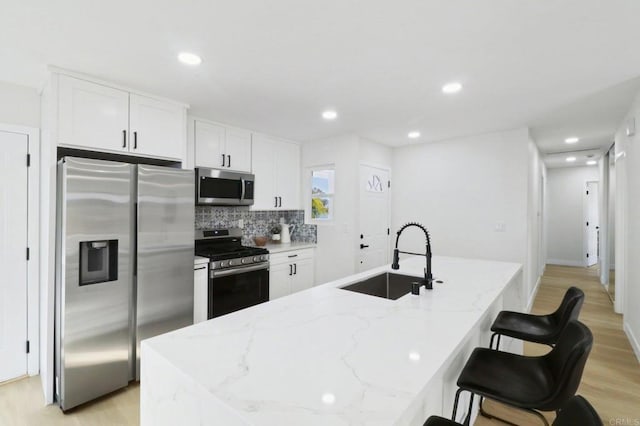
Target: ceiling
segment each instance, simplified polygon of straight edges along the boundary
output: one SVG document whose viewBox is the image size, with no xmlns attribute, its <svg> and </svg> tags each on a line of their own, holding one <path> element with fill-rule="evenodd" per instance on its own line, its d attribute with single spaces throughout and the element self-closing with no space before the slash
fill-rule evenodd
<svg viewBox="0 0 640 426">
<path fill-rule="evenodd" d="M 408 144 L 407 131 L 421 131 L 420 143 L 530 125 L 544 152 L 562 149 L 565 134 L 581 134 L 585 146 L 595 146 L 611 138 L 611 124 L 638 88 L 635 81 L 626 87 L 623 83 L 640 75 L 640 56 L 638 52 L 640 4 L 637 0 L 565 0 L 559 3 L 536 0 L 402 0 L 396 3 L 383 0 L 332 0 L 318 1 L 209 0 L 169 1 L 21 0 L 3 4 L 0 20 L 0 80 L 36 87 L 43 85 L 48 63 L 189 103 L 195 115 L 283 137 L 304 141 L 351 133 L 393 146 Z M 198 53 L 204 60 L 199 67 L 188 67 L 177 62 L 176 55 L 183 50 Z M 443 95 L 441 85 L 456 80 L 465 86 L 458 95 Z M 608 104 L 605 117 L 595 113 L 596 94 L 614 90 L 598 99 Z M 324 122 L 320 112 L 333 107 L 339 115 L 336 121 Z"/>
</svg>

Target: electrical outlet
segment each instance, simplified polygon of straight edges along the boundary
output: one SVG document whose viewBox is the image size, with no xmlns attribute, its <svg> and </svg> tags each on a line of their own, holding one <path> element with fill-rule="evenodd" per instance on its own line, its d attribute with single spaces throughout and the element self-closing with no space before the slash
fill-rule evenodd
<svg viewBox="0 0 640 426">
<path fill-rule="evenodd" d="M 504 222 L 497 222 L 495 225 L 495 229 L 494 227 L 495 232 L 505 232 L 506 230 L 506 226 Z"/>
<path fill-rule="evenodd" d="M 238 222 L 238 227 L 242 229 L 244 228 L 244 221 L 243 219 L 239 219 Z"/>
</svg>

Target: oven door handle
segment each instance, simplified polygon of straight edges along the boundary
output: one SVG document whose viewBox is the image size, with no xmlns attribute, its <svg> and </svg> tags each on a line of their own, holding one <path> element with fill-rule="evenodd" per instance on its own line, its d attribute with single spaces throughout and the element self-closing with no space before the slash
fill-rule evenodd
<svg viewBox="0 0 640 426">
<path fill-rule="evenodd" d="M 250 272 L 269 268 L 269 263 L 265 263 L 257 265 L 251 265 L 243 267 L 226 269 L 217 271 L 213 269 L 210 274 L 210 277 L 213 278 L 221 277 L 231 275 L 238 274 L 246 272 Z"/>
</svg>

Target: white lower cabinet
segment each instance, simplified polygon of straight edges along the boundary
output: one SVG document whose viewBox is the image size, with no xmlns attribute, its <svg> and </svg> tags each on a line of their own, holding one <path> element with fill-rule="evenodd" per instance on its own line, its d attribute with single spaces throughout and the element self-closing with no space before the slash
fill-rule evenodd
<svg viewBox="0 0 640 426">
<path fill-rule="evenodd" d="M 208 264 L 209 260 L 204 258 L 196 258 L 194 262 L 194 303 L 193 320 L 194 324 L 200 322 L 207 320 L 208 308 Z"/>
<path fill-rule="evenodd" d="M 269 299 L 272 300 L 300 291 L 310 288 L 314 286 L 314 248 L 306 249 L 296 250 L 272 254 L 270 257 L 269 294 Z"/>
</svg>

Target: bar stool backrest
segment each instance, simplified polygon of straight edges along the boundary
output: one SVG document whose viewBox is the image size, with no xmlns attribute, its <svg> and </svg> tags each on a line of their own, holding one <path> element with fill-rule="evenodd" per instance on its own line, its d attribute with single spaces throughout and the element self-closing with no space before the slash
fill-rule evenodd
<svg viewBox="0 0 640 426">
<path fill-rule="evenodd" d="M 558 327 L 558 337 L 562 332 L 569 321 L 578 319 L 585 297 L 584 293 L 581 289 L 571 286 L 566 292 L 560 305 L 556 311 L 551 314 Z"/>
<path fill-rule="evenodd" d="M 537 408 L 545 411 L 558 410 L 574 395 L 580 383 L 585 365 L 593 344 L 593 336 L 588 327 L 576 320 L 571 320 L 560 336 L 555 347 L 547 354 L 543 356 L 553 376 L 553 380 L 556 385 L 555 391 L 545 401 L 541 401 Z"/>
</svg>

